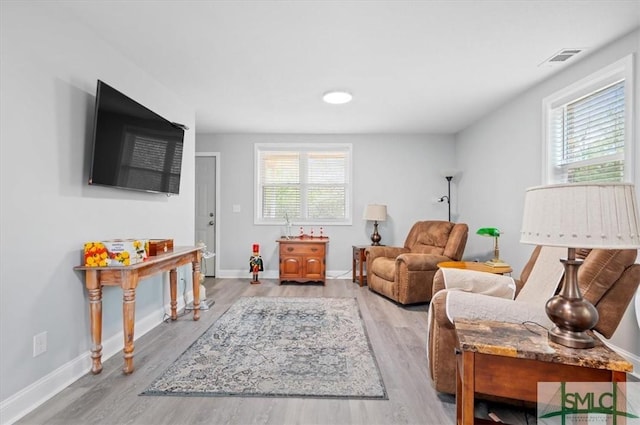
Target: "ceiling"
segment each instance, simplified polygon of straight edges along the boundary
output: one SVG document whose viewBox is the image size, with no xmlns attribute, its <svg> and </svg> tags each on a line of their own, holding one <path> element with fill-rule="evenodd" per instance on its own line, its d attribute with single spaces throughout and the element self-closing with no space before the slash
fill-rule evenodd
<svg viewBox="0 0 640 425">
<path fill-rule="evenodd" d="M 640 26 L 640 1 L 557 0 L 345 1 L 263 1 L 149 0 L 127 1 L 66 0 L 55 2 L 178 96 L 196 111 L 196 131 L 202 133 L 456 133 L 524 90 Z M 326 105 L 321 99 L 323 93 L 333 89 L 346 89 L 355 96 L 347 105 Z M 542 64 L 556 53 L 565 48 L 585 48 L 584 52 L 561 65 Z"/>
</svg>

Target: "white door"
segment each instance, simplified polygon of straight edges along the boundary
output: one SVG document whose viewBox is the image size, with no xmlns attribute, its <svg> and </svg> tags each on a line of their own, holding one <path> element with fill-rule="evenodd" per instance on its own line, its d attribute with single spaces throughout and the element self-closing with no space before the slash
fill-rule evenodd
<svg viewBox="0 0 640 425">
<path fill-rule="evenodd" d="M 216 156 L 196 156 L 196 167 L 195 188 L 196 192 L 195 201 L 195 243 L 204 242 L 206 246 L 206 250 L 215 254 L 216 250 L 215 242 L 216 222 Z M 201 272 L 206 276 L 215 277 L 215 256 L 207 259 L 203 258 L 202 263 Z"/>
</svg>

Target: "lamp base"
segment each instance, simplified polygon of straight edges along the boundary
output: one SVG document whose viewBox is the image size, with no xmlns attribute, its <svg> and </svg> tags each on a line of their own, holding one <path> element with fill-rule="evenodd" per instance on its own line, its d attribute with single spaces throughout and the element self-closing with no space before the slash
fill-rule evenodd
<svg viewBox="0 0 640 425">
<path fill-rule="evenodd" d="M 507 268 L 511 266 L 507 263 L 501 260 L 492 259 L 494 260 L 486 261 L 484 264 L 491 267 L 503 267 Z"/>
<path fill-rule="evenodd" d="M 379 233 L 378 232 L 378 222 L 376 221 L 374 221 L 374 231 L 372 235 L 371 236 L 372 244 L 370 245 L 374 246 L 378 246 L 380 245 L 381 237 Z"/>
<path fill-rule="evenodd" d="M 557 326 L 548 331 L 548 338 L 549 340 L 558 344 L 572 348 L 593 348 L 595 345 L 595 340 L 584 331 L 579 332 L 562 329 Z"/>
<path fill-rule="evenodd" d="M 582 261 L 575 259 L 575 248 L 569 248 L 567 260 L 559 260 L 565 265 L 565 272 L 564 281 L 560 293 L 549 299 L 546 304 L 545 309 L 549 318 L 556 326 L 549 331 L 548 336 L 550 341 L 572 348 L 592 348 L 595 344 L 595 340 L 585 332 L 591 329 L 597 324 L 599 318 L 597 309 L 587 300 L 582 297 L 578 283 L 577 273 Z"/>
</svg>

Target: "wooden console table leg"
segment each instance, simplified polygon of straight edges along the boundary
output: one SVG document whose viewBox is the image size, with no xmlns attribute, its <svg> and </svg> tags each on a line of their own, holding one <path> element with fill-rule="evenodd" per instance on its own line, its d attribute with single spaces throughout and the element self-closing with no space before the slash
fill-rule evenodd
<svg viewBox="0 0 640 425">
<path fill-rule="evenodd" d="M 171 320 L 177 320 L 177 270 L 172 268 L 169 272 L 170 284 L 170 296 Z"/>
<path fill-rule="evenodd" d="M 126 272 L 122 272 L 125 274 L 122 279 L 123 291 L 123 318 L 124 340 L 124 365 L 123 372 L 128 375 L 134 371 L 133 361 L 134 353 L 134 335 L 135 313 L 135 294 L 137 283 L 137 275 Z"/>
<path fill-rule="evenodd" d="M 199 252 L 198 252 L 196 261 L 192 262 L 193 276 L 192 275 L 193 291 L 193 307 L 194 311 L 193 320 L 195 321 L 199 320 L 200 316 L 200 259 L 201 257 Z"/>
<path fill-rule="evenodd" d="M 92 367 L 91 372 L 98 375 L 102 370 L 101 355 L 102 357 L 102 347 L 101 343 L 102 335 L 102 287 L 98 280 L 98 271 L 89 269 L 86 273 L 86 286 L 88 290 L 90 307 L 90 321 L 92 341 L 91 355 L 92 361 Z"/>
</svg>

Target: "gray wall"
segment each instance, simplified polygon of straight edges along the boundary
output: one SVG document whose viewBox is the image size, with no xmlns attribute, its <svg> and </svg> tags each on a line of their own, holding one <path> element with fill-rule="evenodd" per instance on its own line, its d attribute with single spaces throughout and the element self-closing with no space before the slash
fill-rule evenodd
<svg viewBox="0 0 640 425">
<path fill-rule="evenodd" d="M 433 201 L 447 192 L 446 180 L 440 174 L 440 170 L 454 166 L 454 145 L 452 136 L 426 135 L 230 135 L 197 134 L 196 148 L 197 152 L 220 152 L 220 211 L 218 221 L 220 244 L 217 248 L 219 259 L 217 276 L 241 276 L 249 278 L 248 265 L 252 243 L 259 243 L 265 266 L 264 277 L 277 277 L 278 263 L 276 239 L 285 233 L 284 226 L 253 225 L 254 143 L 351 143 L 353 147 L 353 223 L 349 226 L 322 226 L 329 239 L 327 265 L 328 275 L 334 278 L 351 270 L 351 245 L 369 244 L 373 225 L 361 219 L 367 203 L 387 204 L 389 219 L 378 226 L 384 245 L 402 245 L 411 225 L 418 220 L 430 219 L 447 220 L 447 205 Z M 241 211 L 235 214 L 232 209 L 233 205 L 240 205 Z"/>
<path fill-rule="evenodd" d="M 456 138 L 456 157 L 463 174 L 459 183 L 460 220 L 469 223 L 471 229 L 488 226 L 496 226 L 505 232 L 500 239 L 501 257 L 513 265 L 517 276 L 534 247 L 519 244 L 519 237 L 525 188 L 542 184 L 542 100 L 551 94 L 591 74 L 631 53 L 635 53 L 635 122 L 629 127 L 635 127 L 635 187 L 640 188 L 640 173 L 637 169 L 640 163 L 640 150 L 638 144 L 640 125 L 640 69 L 637 56 L 640 49 L 640 31 L 636 31 L 581 60 L 555 76 L 519 95 L 513 100 L 458 134 Z M 610 342 L 636 356 L 636 361 L 640 360 L 640 332 L 635 317 L 635 308 L 631 304 L 623 321 Z M 465 254 L 472 257 L 486 249 L 487 241 L 480 237 L 470 237 Z"/>
<path fill-rule="evenodd" d="M 133 237 L 173 237 L 177 245 L 193 245 L 194 225 L 194 129 L 186 133 L 181 195 L 171 197 L 87 185 L 89 148 L 97 79 L 102 79 L 163 116 L 194 128 L 195 112 L 181 103 L 179 98 L 87 30 L 62 14 L 52 2 L 29 3 L 9 2 L 2 4 L 0 73 L 2 82 L 0 113 L 0 185 L 1 236 L 0 249 L 0 318 L 1 349 L 0 362 L 2 413 L 3 422 L 39 400 L 33 394 L 48 395 L 62 388 L 90 369 L 90 340 L 87 296 L 82 275 L 71 270 L 82 262 L 82 248 L 85 241 Z M 161 322 L 168 294 L 168 278 L 158 277 L 142 281 L 137 292 L 136 318 L 152 327 Z M 119 352 L 122 348 L 122 291 L 117 288 L 104 288 L 104 332 L 105 352 Z M 32 357 L 32 336 L 44 331 L 48 332 L 48 349 L 42 356 Z M 31 385 L 30 395 L 19 392 Z M 137 337 L 143 332 L 137 327 Z"/>
</svg>

